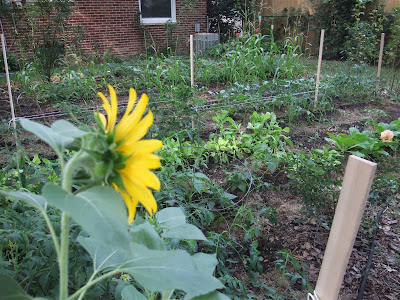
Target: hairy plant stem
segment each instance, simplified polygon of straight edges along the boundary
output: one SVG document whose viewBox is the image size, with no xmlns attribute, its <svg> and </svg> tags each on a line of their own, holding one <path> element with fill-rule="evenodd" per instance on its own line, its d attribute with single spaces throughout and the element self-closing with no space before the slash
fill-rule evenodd
<svg viewBox="0 0 400 300">
<path fill-rule="evenodd" d="M 69 237 L 69 225 L 70 217 L 63 211 L 61 222 L 60 251 L 58 257 L 60 276 L 60 293 L 59 300 L 66 300 L 68 297 L 68 259 Z M 79 157 L 83 151 L 81 150 L 75 154 L 66 165 L 64 169 L 62 183 L 62 188 L 69 193 L 71 193 L 72 185 L 72 178 L 74 170 L 75 163 L 79 160 Z"/>
<path fill-rule="evenodd" d="M 91 287 L 101 281 L 109 277 L 122 272 L 122 270 L 121 269 L 117 269 L 112 271 L 111 271 L 100 276 L 94 280 L 92 280 L 87 282 L 86 285 L 81 288 L 71 296 L 67 299 L 69 300 L 72 300 L 76 298 L 81 294 L 85 292 Z"/>
<path fill-rule="evenodd" d="M 57 257 L 61 256 L 60 255 L 60 245 L 56 234 L 54 228 L 48 215 L 45 210 L 42 210 L 41 213 L 45 220 L 51 234 L 54 246 L 56 251 Z"/>
<path fill-rule="evenodd" d="M 70 217 L 64 212 L 62 213 L 61 228 L 61 245 L 59 259 L 60 282 L 60 300 L 66 300 L 68 296 L 68 255 L 69 233 L 69 225 Z"/>
<path fill-rule="evenodd" d="M 93 273 L 87 282 L 85 286 L 91 282 L 92 282 L 95 277 L 98 273 L 99 272 L 95 271 Z M 78 299 L 79 300 L 83 299 L 83 298 L 87 291 L 87 289 L 85 289 L 85 291 L 84 289 Z"/>
</svg>

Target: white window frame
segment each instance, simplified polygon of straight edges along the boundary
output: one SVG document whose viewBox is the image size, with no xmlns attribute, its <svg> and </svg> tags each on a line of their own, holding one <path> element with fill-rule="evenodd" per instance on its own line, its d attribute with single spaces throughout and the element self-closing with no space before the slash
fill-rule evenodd
<svg viewBox="0 0 400 300">
<path fill-rule="evenodd" d="M 171 18 L 143 18 L 142 15 L 140 15 L 140 19 L 141 23 L 145 25 L 164 24 L 168 22 L 171 22 L 176 23 L 176 0 L 170 0 L 171 2 Z M 141 1 L 143 0 L 139 0 L 139 10 L 141 13 Z"/>
</svg>

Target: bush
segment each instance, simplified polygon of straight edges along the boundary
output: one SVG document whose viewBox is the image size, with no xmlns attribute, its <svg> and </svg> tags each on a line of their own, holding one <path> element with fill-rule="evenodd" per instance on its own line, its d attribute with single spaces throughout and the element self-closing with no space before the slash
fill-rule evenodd
<svg viewBox="0 0 400 300">
<path fill-rule="evenodd" d="M 20 70 L 19 60 L 17 56 L 16 55 L 11 53 L 7 53 L 7 56 L 8 68 L 10 72 L 16 71 Z M 3 73 L 5 72 L 5 68 L 3 56 L 3 53 L 1 53 L 0 56 L 0 72 Z"/>
</svg>

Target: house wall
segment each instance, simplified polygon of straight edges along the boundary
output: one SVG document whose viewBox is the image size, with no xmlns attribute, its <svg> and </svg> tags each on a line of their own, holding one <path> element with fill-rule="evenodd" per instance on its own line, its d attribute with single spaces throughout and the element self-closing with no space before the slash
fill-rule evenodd
<svg viewBox="0 0 400 300">
<path fill-rule="evenodd" d="M 99 51 L 102 53 L 111 49 L 113 54 L 124 56 L 137 54 L 145 52 L 145 48 L 154 48 L 159 51 L 166 47 L 166 28 L 164 24 L 158 25 L 142 25 L 139 21 L 139 4 L 138 0 L 75 0 L 75 11 L 72 16 L 70 23 L 74 25 L 83 25 L 86 39 L 82 45 L 84 49 L 90 52 L 95 52 Z M 185 6 L 184 0 L 176 0 L 176 11 L 177 25 L 172 31 L 169 43 L 169 46 L 177 47 L 180 52 L 186 52 L 186 42 L 190 34 L 195 34 L 195 24 L 200 23 L 201 31 L 206 32 L 206 0 L 195 1 L 192 8 Z"/>
<path fill-rule="evenodd" d="M 82 42 L 81 46 L 87 53 L 97 53 L 102 54 L 107 51 L 119 56 L 129 56 L 145 52 L 146 48 L 152 48 L 158 51 L 165 49 L 167 44 L 167 37 L 165 25 L 142 25 L 139 21 L 139 4 L 138 0 L 75 0 L 73 7 L 74 11 L 70 17 L 69 23 L 72 25 L 81 25 L 85 38 Z M 188 52 L 189 48 L 186 41 L 189 39 L 189 35 L 195 33 L 195 24 L 199 22 L 201 32 L 206 32 L 207 17 L 206 0 L 192 1 L 194 6 L 190 7 L 184 4 L 190 2 L 185 0 L 176 0 L 176 16 L 177 22 L 168 41 L 168 46 L 176 47 L 178 52 Z M 18 40 L 11 22 L 4 21 L 4 25 L 6 32 L 6 37 L 11 47 L 10 52 L 19 53 Z"/>
</svg>

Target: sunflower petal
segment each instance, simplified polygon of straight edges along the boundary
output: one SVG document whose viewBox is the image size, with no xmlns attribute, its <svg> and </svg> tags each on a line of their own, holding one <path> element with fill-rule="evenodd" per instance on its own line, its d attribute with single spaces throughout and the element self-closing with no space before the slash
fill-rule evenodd
<svg viewBox="0 0 400 300">
<path fill-rule="evenodd" d="M 142 94 L 142 95 L 138 103 L 133 112 L 126 117 L 123 121 L 119 123 L 117 127 L 116 138 L 116 142 L 117 142 L 134 132 L 136 131 L 136 126 L 137 126 L 145 111 L 148 103 L 148 97 L 146 94 Z"/>
<path fill-rule="evenodd" d="M 162 148 L 163 144 L 161 141 L 153 139 L 149 140 L 139 140 L 128 146 L 123 143 L 116 149 L 128 155 L 136 154 L 134 155 L 143 154 L 149 154 L 161 148 Z"/>
<path fill-rule="evenodd" d="M 129 98 L 127 107 L 124 115 L 121 121 L 128 116 L 131 112 L 137 99 L 137 94 L 135 90 L 136 89 L 130 88 L 129 93 Z"/>
<path fill-rule="evenodd" d="M 107 132 L 112 132 L 115 126 L 117 115 L 118 106 L 116 93 L 114 89 L 111 85 L 108 85 L 110 95 L 111 105 L 110 115 L 108 115 L 108 121 Z"/>
<path fill-rule="evenodd" d="M 107 127 L 107 121 L 105 115 L 99 112 L 95 112 L 95 114 L 98 118 L 102 124 L 104 129 Z"/>
<path fill-rule="evenodd" d="M 143 205 L 150 215 L 151 217 L 157 210 L 157 203 L 151 191 L 145 186 L 140 182 L 134 179 L 130 178 L 124 177 L 124 181 L 126 184 L 126 188 L 128 192 L 132 197 L 133 198 Z"/>
<path fill-rule="evenodd" d="M 160 140 L 151 139 L 149 140 L 140 140 L 134 143 L 131 147 L 132 153 L 138 154 L 147 153 L 151 153 L 161 148 L 162 148 L 163 144 Z"/>
<path fill-rule="evenodd" d="M 125 169 L 121 171 L 122 176 L 126 178 L 134 178 L 141 182 L 144 186 L 149 187 L 155 190 L 159 191 L 160 189 L 160 182 L 157 176 L 146 168 L 139 168 L 141 167 L 135 168 L 130 168 L 126 167 Z M 140 177 L 134 175 L 136 174 L 140 174 Z"/>
<path fill-rule="evenodd" d="M 135 127 L 125 138 L 124 142 L 125 146 L 130 148 L 136 142 L 145 136 L 148 130 L 151 126 L 153 123 L 153 115 L 151 111 L 149 111 L 149 112 Z"/>
<path fill-rule="evenodd" d="M 128 194 L 127 193 L 122 191 L 116 184 L 113 184 L 114 189 L 120 192 L 128 209 L 128 222 L 129 224 L 132 223 L 133 219 L 135 218 L 136 210 L 138 203 L 136 200 L 132 199 L 132 197 Z"/>
<path fill-rule="evenodd" d="M 151 169 L 155 169 L 159 168 L 161 164 L 160 161 L 160 157 L 154 154 L 150 154 L 147 153 L 143 154 L 135 154 L 130 157 L 126 162 L 126 168 L 130 169 L 131 168 L 139 167 Z"/>
<path fill-rule="evenodd" d="M 109 102 L 106 97 L 105 97 L 103 93 L 99 92 L 98 95 L 103 101 L 103 107 L 102 105 L 103 109 L 106 111 L 108 118 L 110 115 L 111 111 L 111 107 Z"/>
</svg>

